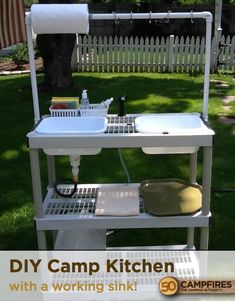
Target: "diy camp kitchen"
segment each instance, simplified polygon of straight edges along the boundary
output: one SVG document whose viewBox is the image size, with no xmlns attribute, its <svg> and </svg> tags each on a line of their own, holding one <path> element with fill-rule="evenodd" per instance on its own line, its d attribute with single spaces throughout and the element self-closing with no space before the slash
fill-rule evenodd
<svg viewBox="0 0 235 301">
<path fill-rule="evenodd" d="M 105 260 L 104 265 L 96 261 L 87 261 L 89 262 L 82 261 L 66 262 L 55 258 L 47 261 L 46 264 L 48 271 L 54 273 L 86 273 L 90 276 L 103 270 L 107 273 L 174 273 L 175 269 L 173 262 L 151 262 L 144 258 L 140 260 L 136 261 L 130 261 L 129 259 L 115 258 Z M 45 264 L 42 259 L 25 259 L 21 260 L 17 259 L 10 259 L 9 266 L 11 273 L 16 273 L 20 272 L 27 273 L 38 273 L 40 266 Z"/>
</svg>

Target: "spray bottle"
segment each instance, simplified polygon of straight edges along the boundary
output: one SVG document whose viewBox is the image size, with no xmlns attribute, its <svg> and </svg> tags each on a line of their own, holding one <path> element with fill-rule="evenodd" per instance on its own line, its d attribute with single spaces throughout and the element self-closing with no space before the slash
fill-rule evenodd
<svg viewBox="0 0 235 301">
<path fill-rule="evenodd" d="M 108 99 L 104 101 L 101 102 L 100 105 L 101 106 L 105 108 L 108 108 L 111 103 L 112 103 L 113 99 L 114 98 L 109 98 L 111 99 Z"/>
</svg>

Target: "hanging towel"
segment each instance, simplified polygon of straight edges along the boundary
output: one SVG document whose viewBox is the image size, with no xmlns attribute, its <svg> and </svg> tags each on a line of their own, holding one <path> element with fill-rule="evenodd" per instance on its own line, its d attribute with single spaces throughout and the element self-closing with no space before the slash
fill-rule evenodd
<svg viewBox="0 0 235 301">
<path fill-rule="evenodd" d="M 139 191 L 138 187 L 128 186 L 119 186 L 117 187 L 104 187 L 99 189 L 97 199 L 96 206 L 95 215 L 100 215 L 121 216 L 130 216 L 139 215 Z"/>
</svg>

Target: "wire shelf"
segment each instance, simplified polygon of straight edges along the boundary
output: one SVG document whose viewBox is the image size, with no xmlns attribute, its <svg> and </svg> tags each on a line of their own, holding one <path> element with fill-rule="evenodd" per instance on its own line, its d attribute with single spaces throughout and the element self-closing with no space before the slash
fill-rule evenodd
<svg viewBox="0 0 235 301">
<path fill-rule="evenodd" d="M 135 118 L 135 116 L 118 116 L 114 115 L 116 116 L 108 116 L 108 127 L 106 133 L 109 134 L 121 134 L 132 133 L 136 133 L 134 124 Z"/>
<path fill-rule="evenodd" d="M 208 216 L 203 216 L 200 211 L 191 215 L 179 216 L 170 216 L 158 217 L 145 212 L 141 195 L 139 199 L 139 215 L 135 216 L 113 216 L 109 215 L 105 216 L 97 216 L 95 213 L 98 189 L 102 187 L 113 187 L 121 190 L 124 184 L 79 184 L 76 194 L 72 197 L 66 198 L 59 196 L 54 192 L 54 188 L 49 188 L 43 204 L 43 217 L 35 217 L 36 224 L 38 230 L 54 230 L 73 229 L 77 228 L 84 229 L 116 229 L 139 228 L 160 228 L 197 227 L 206 227 L 208 224 L 208 220 L 211 215 L 209 212 Z M 69 194 L 72 190 L 74 185 L 61 185 L 61 190 Z M 134 190 L 141 185 L 138 183 L 132 183 Z"/>
<path fill-rule="evenodd" d="M 55 192 L 53 191 L 50 197 L 50 199 L 47 203 L 44 210 L 45 215 L 59 216 L 64 215 L 78 215 L 76 216 L 92 215 L 92 217 L 95 213 L 95 206 L 97 199 L 98 191 L 99 187 L 78 187 L 77 190 L 73 196 L 69 198 L 64 198 L 60 196 Z M 64 194 L 69 194 L 73 191 L 73 186 L 69 185 L 62 185 L 57 189 Z M 140 213 L 144 213 L 144 208 L 143 203 L 140 197 Z"/>
<path fill-rule="evenodd" d="M 106 259 L 123 259 L 128 260 L 131 262 L 140 262 L 143 258 L 147 261 L 152 263 L 157 262 L 174 262 L 175 269 L 174 276 L 175 277 L 186 280 L 189 279 L 195 279 L 199 278 L 201 271 L 199 265 L 199 261 L 196 253 L 187 250 L 179 252 L 171 250 L 162 250 L 143 251 L 144 250 L 137 251 L 135 250 L 127 251 L 121 250 L 123 251 L 106 251 Z M 162 280 L 162 274 L 143 272 L 134 273 L 134 272 L 122 274 L 120 273 L 107 273 L 101 270 L 100 272 L 88 276 L 85 272 L 77 273 L 62 273 L 60 272 L 53 275 L 51 279 L 52 283 L 77 283 L 78 279 L 81 281 L 89 281 L 89 283 L 97 284 L 101 282 L 105 284 L 113 283 L 115 281 L 121 282 L 122 281 L 137 282 L 138 286 L 154 285 L 154 287 L 161 278 Z"/>
</svg>

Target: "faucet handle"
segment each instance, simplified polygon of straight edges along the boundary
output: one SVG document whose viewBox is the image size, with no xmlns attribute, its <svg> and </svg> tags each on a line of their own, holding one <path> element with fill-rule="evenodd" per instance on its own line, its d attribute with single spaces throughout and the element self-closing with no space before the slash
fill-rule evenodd
<svg viewBox="0 0 235 301">
<path fill-rule="evenodd" d="M 125 110 L 124 103 L 126 102 L 127 98 L 126 94 L 125 96 L 124 94 L 123 96 L 119 97 L 118 101 L 119 105 L 119 111 L 118 116 L 125 116 L 126 114 L 125 115 Z"/>
<path fill-rule="evenodd" d="M 124 95 L 120 97 L 119 100 L 120 101 L 126 101 L 127 100 L 127 96 L 125 95 Z"/>
</svg>

